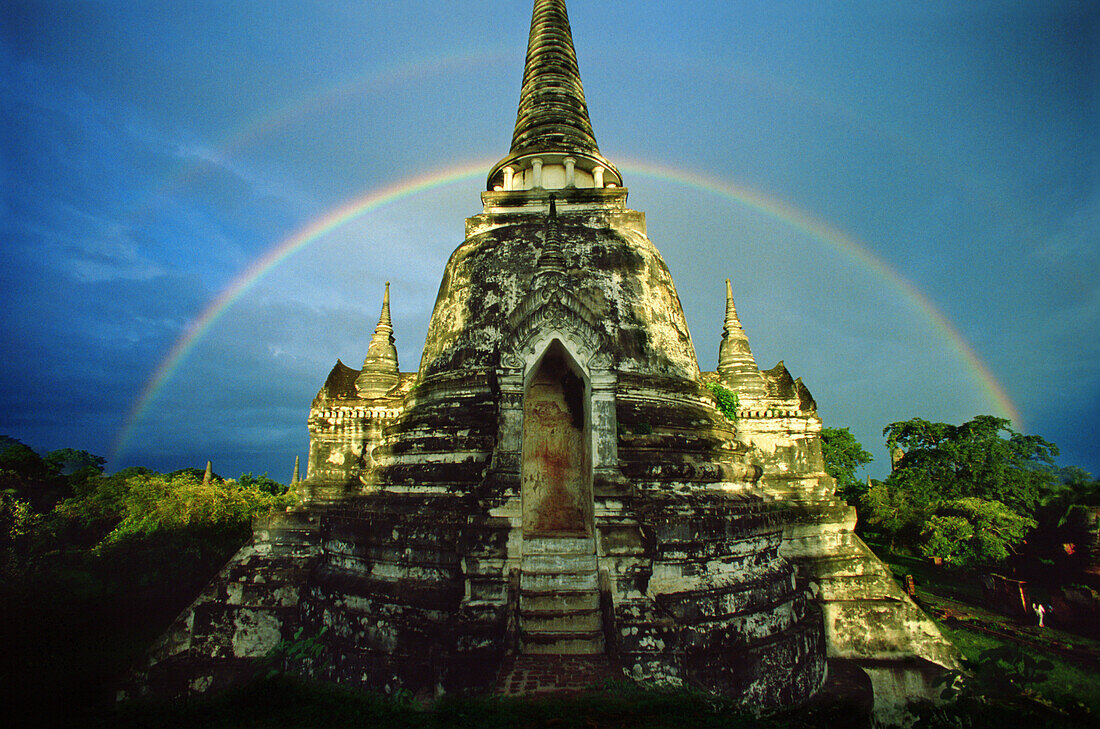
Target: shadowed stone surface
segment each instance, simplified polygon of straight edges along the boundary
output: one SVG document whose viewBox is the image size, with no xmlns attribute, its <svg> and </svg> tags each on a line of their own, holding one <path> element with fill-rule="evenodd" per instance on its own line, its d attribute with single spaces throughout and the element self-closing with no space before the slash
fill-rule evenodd
<svg viewBox="0 0 1100 729">
<path fill-rule="evenodd" d="M 542 655 L 520 655 L 509 657 L 502 667 L 495 686 L 496 693 L 508 696 L 569 692 L 577 692 L 602 687 L 610 681 L 623 680 L 622 672 L 613 665 L 606 656 Z"/>
</svg>

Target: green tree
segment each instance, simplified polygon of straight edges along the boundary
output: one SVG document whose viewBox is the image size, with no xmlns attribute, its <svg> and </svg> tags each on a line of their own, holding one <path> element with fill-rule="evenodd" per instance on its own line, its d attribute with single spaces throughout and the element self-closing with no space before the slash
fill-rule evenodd
<svg viewBox="0 0 1100 729">
<path fill-rule="evenodd" d="M 822 449 L 826 472 L 836 480 L 838 494 L 850 503 L 856 503 L 868 490 L 867 484 L 856 476 L 856 470 L 872 461 L 874 457 L 864 449 L 847 427 L 843 428 L 826 427 L 822 429 Z"/>
<path fill-rule="evenodd" d="M 11 577 L 19 574 L 31 564 L 41 533 L 43 517 L 34 511 L 28 502 L 18 499 L 12 492 L 0 492 L 0 575 Z"/>
<path fill-rule="evenodd" d="M 272 495 L 257 483 L 243 485 L 233 480 L 213 480 L 205 484 L 201 476 L 181 472 L 176 474 L 142 474 L 98 479 L 89 492 L 61 503 L 56 510 L 59 517 L 87 525 L 97 524 L 110 527 L 101 537 L 99 546 L 123 540 L 132 535 L 150 534 L 159 530 L 185 529 L 190 527 L 246 529 L 253 516 L 289 505 L 290 497 Z"/>
<path fill-rule="evenodd" d="M 924 523 L 932 513 L 934 508 L 933 504 L 910 491 L 892 488 L 887 481 L 873 483 L 861 499 L 859 514 L 862 527 L 881 534 L 890 539 L 891 546 L 916 544 Z"/>
<path fill-rule="evenodd" d="M 252 518 L 290 506 L 293 497 L 272 495 L 254 484 L 245 487 L 231 479 L 204 483 L 202 477 L 189 474 L 132 473 L 124 476 L 104 476 L 92 480 L 85 491 L 60 503 L 51 515 L 50 524 L 59 548 L 80 556 L 96 569 L 109 569 L 113 578 L 144 587 L 164 583 L 170 574 L 187 580 L 215 569 L 248 538 Z"/>
<path fill-rule="evenodd" d="M 927 557 L 938 557 L 951 564 L 971 568 L 989 566 L 1003 562 L 1015 552 L 1026 536 L 1037 524 L 1035 520 L 1017 514 L 998 501 L 967 497 L 942 503 L 922 525 L 920 551 Z"/>
<path fill-rule="evenodd" d="M 249 489 L 256 488 L 263 492 L 273 496 L 280 496 L 287 493 L 289 486 L 276 481 L 269 477 L 266 472 L 261 476 L 255 476 L 250 472 L 241 475 L 238 481 L 241 488 Z"/>
<path fill-rule="evenodd" d="M 42 461 L 53 471 L 62 475 L 68 476 L 87 468 L 102 473 L 106 461 L 103 457 L 92 454 L 86 451 L 69 448 L 64 448 L 49 452 Z"/>
<path fill-rule="evenodd" d="M 890 487 L 908 491 L 919 499 L 931 502 L 952 500 L 972 496 L 1001 502 L 1018 514 L 1031 516 L 1043 501 L 1061 490 L 1053 469 L 1054 458 L 1058 453 L 1058 447 L 1038 436 L 1021 434 L 1011 429 L 1009 420 L 983 415 L 959 426 L 943 423 L 933 423 L 919 418 L 890 424 L 883 430 L 889 450 L 901 447 L 905 453 L 889 478 Z"/>
<path fill-rule="evenodd" d="M 7 491 L 26 501 L 38 512 L 48 512 L 66 493 L 66 482 L 55 469 L 33 450 L 24 444 L 16 442 L 0 451 L 0 491 Z"/>
<path fill-rule="evenodd" d="M 1065 493 L 1058 495 L 1063 502 L 1081 505 L 1100 505 L 1100 480 L 1095 479 L 1088 471 L 1076 466 L 1059 467 L 1055 471 L 1056 478 L 1065 488 Z"/>
</svg>

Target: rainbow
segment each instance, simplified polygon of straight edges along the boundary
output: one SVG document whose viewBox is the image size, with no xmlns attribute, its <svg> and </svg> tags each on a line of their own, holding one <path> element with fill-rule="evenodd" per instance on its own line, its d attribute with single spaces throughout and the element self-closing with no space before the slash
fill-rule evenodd
<svg viewBox="0 0 1100 729">
<path fill-rule="evenodd" d="M 780 221 L 815 239 L 828 244 L 847 258 L 887 282 L 916 307 L 957 351 L 979 381 L 985 393 L 1014 424 L 1017 429 L 1023 428 L 1021 415 L 1001 384 L 954 325 L 929 298 L 862 243 L 838 228 L 821 221 L 781 200 L 758 191 L 707 175 L 644 162 L 627 162 L 619 167 L 623 172 L 675 183 L 726 198 Z"/>
<path fill-rule="evenodd" d="M 383 188 L 372 190 L 322 215 L 272 247 L 240 274 L 190 323 L 150 378 L 132 407 L 116 440 L 111 459 L 115 463 L 124 454 L 136 428 L 157 396 L 197 343 L 229 308 L 283 261 L 340 227 L 384 206 L 426 191 L 464 180 L 481 177 L 492 166 L 492 161 L 478 161 L 409 178 Z M 722 197 L 781 222 L 835 249 L 859 266 L 870 271 L 896 289 L 927 318 L 974 372 L 987 396 L 1020 428 L 1022 424 L 1019 412 L 1001 385 L 966 340 L 932 301 L 860 242 L 844 232 L 772 196 L 719 178 L 642 161 L 629 161 L 618 166 L 627 175 L 637 175 L 692 188 Z"/>
<path fill-rule="evenodd" d="M 136 427 L 160 391 L 179 367 L 190 351 L 227 310 L 270 272 L 288 258 L 330 232 L 383 206 L 461 180 L 483 175 L 493 162 L 479 161 L 413 177 L 383 188 L 370 191 L 324 214 L 274 246 L 233 279 L 227 287 L 210 302 L 197 318 L 192 320 L 154 372 L 129 412 L 112 451 L 111 461 L 116 462 L 125 451 Z"/>
</svg>

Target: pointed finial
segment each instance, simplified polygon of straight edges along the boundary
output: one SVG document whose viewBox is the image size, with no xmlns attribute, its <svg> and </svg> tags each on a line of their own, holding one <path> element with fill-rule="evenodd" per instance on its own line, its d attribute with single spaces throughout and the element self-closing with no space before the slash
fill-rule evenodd
<svg viewBox="0 0 1100 729">
<path fill-rule="evenodd" d="M 555 146 L 565 151 L 599 152 L 590 122 L 566 8 L 564 0 L 535 0 L 534 4 L 517 118 L 510 152 L 533 151 L 547 151 Z"/>
<path fill-rule="evenodd" d="M 392 321 L 390 311 L 390 299 L 389 294 L 390 284 L 387 280 L 385 286 L 382 307 L 378 327 L 384 327 L 389 329 L 390 333 L 392 333 Z"/>
<path fill-rule="evenodd" d="M 292 486 L 296 485 L 300 482 L 299 471 L 299 457 L 300 456 L 296 455 L 294 465 L 292 477 L 290 484 Z"/>
<path fill-rule="evenodd" d="M 399 383 L 399 373 L 398 358 L 393 331 L 389 298 L 389 282 L 386 282 L 379 322 L 376 327 L 364 361 L 362 371 L 355 383 L 357 390 L 362 397 L 380 397 L 392 390 Z"/>
<path fill-rule="evenodd" d="M 731 280 L 726 278 L 726 312 L 719 354 L 718 371 L 720 379 L 743 397 L 755 398 L 763 397 L 766 392 L 763 378 L 757 366 L 734 306 Z"/>
<path fill-rule="evenodd" d="M 725 282 L 726 286 L 726 309 L 724 325 L 723 338 L 727 337 L 735 331 L 739 330 L 743 331 L 735 309 L 733 298 L 731 280 L 727 278 Z"/>
<path fill-rule="evenodd" d="M 212 463 L 209 459 L 206 463 L 205 471 L 203 481 L 203 485 L 209 485 L 212 480 Z"/>
<path fill-rule="evenodd" d="M 556 196 L 553 194 L 549 194 L 549 218 L 552 220 L 556 219 L 557 215 L 556 202 Z"/>
<path fill-rule="evenodd" d="M 516 122 L 509 155 L 492 169 L 488 178 L 488 191 L 499 185 L 506 190 L 504 167 L 529 168 L 533 157 L 546 157 L 547 162 L 564 163 L 564 158 L 570 157 L 579 169 L 590 172 L 596 168 L 607 183 L 622 186 L 621 176 L 615 167 L 599 153 L 589 117 L 566 8 L 565 0 L 534 0 L 529 39 Z"/>
</svg>

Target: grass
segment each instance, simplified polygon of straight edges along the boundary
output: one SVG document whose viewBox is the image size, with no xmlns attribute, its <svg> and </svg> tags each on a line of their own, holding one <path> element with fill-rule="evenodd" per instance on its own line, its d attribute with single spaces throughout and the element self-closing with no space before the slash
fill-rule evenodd
<svg viewBox="0 0 1100 729">
<path fill-rule="evenodd" d="M 1049 661 L 1053 666 L 1044 681 L 1035 685 L 1035 692 L 1054 703 L 1080 701 L 1095 715 L 1100 717 L 1100 641 L 1053 628 L 1044 628 L 1020 623 L 1010 617 L 991 611 L 985 607 L 977 577 L 968 573 L 948 570 L 932 565 L 926 560 L 890 552 L 883 544 L 875 544 L 871 546 L 888 565 L 899 582 L 910 573 L 916 578 L 919 598 L 926 609 L 949 608 L 952 613 L 966 613 L 955 619 L 937 621 L 941 629 L 967 659 L 977 661 L 982 651 L 1003 646 L 1023 644 L 1029 655 Z M 1092 661 L 1072 660 L 1052 649 L 1058 648 L 1093 654 Z M 978 627 L 1001 631 L 1006 637 L 991 635 Z M 1043 650 L 1044 645 L 1052 650 Z"/>
<path fill-rule="evenodd" d="M 133 705 L 92 716 L 88 726 L 128 728 L 154 727 L 169 729 L 201 726 L 205 728 L 292 729 L 300 727 L 395 729 L 456 729 L 463 726 L 490 729 L 509 727 L 559 729 L 679 729 L 686 726 L 701 729 L 806 729 L 822 726 L 842 728 L 859 726 L 862 721 L 844 706 L 784 711 L 758 717 L 728 699 L 689 690 L 646 690 L 629 683 L 610 684 L 602 690 L 573 695 L 524 698 L 449 695 L 428 707 L 420 707 L 408 697 L 391 697 L 328 686 L 309 685 L 279 678 L 225 694 L 219 698 L 154 705 Z"/>
<path fill-rule="evenodd" d="M 1046 651 L 1031 649 L 1030 653 L 1036 657 L 1046 659 L 1054 666 L 1047 674 L 1046 680 L 1035 686 L 1036 692 L 1056 702 L 1076 700 L 1086 705 L 1093 714 L 1100 716 L 1100 671 L 1095 668 L 1091 670 L 1065 660 L 1056 654 Z M 954 623 L 950 626 L 940 623 L 940 628 L 968 659 L 976 661 L 982 651 L 1012 644 L 1010 640 L 1005 640 L 968 628 L 964 624 Z"/>
</svg>

